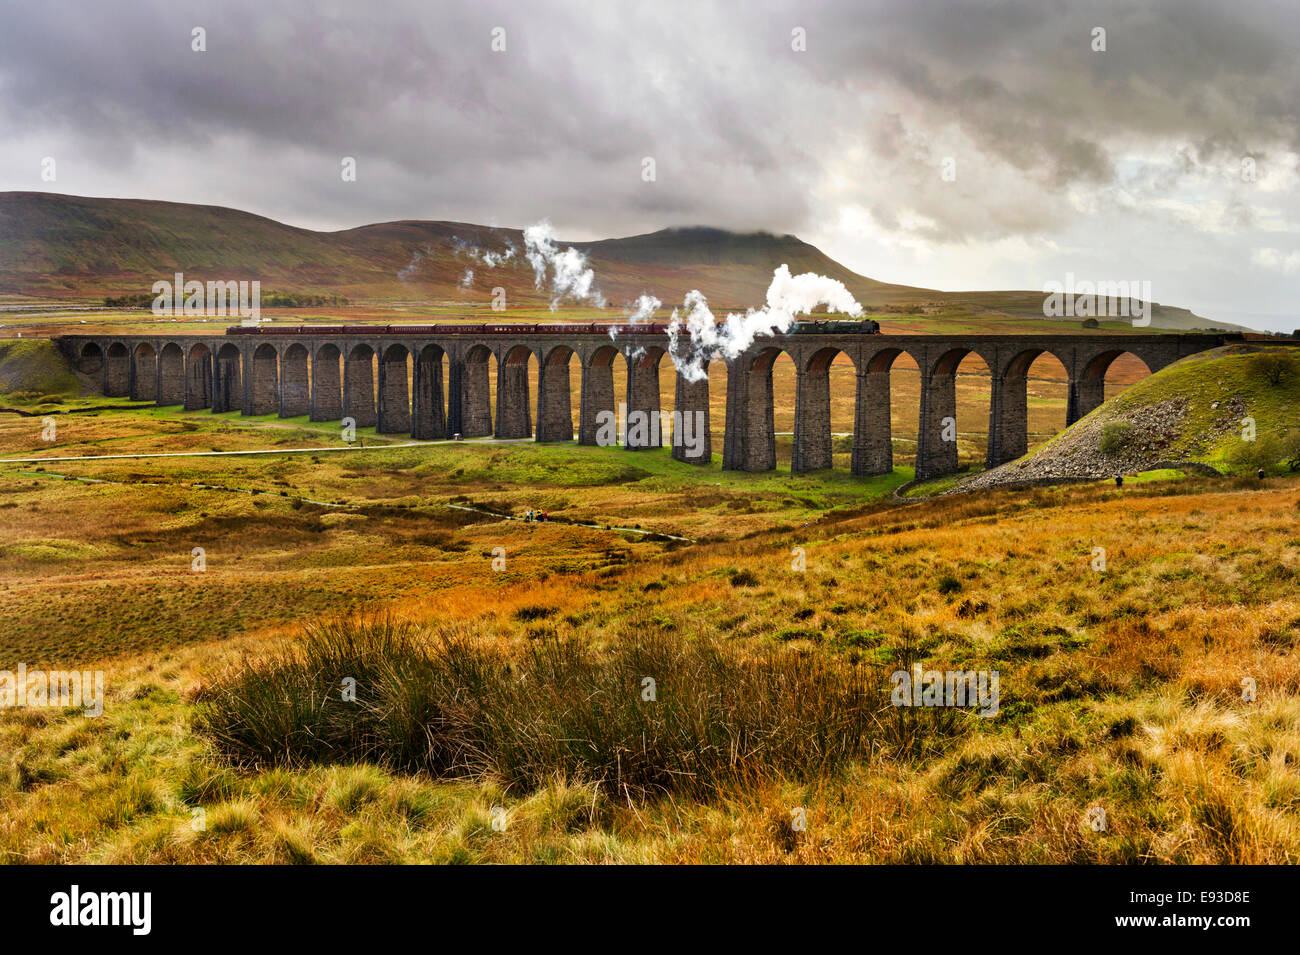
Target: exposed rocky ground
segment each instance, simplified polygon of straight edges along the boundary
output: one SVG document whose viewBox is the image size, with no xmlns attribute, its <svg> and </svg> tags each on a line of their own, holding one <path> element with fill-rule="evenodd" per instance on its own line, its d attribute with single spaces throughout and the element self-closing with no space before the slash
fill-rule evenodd
<svg viewBox="0 0 1300 955">
<path fill-rule="evenodd" d="M 1188 398 L 1177 397 L 1147 406 L 1110 414 L 1094 414 L 1075 425 L 1035 454 L 979 474 L 958 486 L 963 491 L 1013 484 L 1079 479 L 1102 479 L 1174 464 L 1195 463 L 1199 454 L 1224 432 L 1235 427 L 1245 412 L 1245 405 L 1238 399 L 1215 404 L 1215 410 L 1220 412 L 1211 433 L 1192 435 L 1184 433 Z M 1103 430 L 1112 423 L 1126 424 L 1131 429 L 1121 448 L 1107 453 L 1101 450 Z"/>
</svg>

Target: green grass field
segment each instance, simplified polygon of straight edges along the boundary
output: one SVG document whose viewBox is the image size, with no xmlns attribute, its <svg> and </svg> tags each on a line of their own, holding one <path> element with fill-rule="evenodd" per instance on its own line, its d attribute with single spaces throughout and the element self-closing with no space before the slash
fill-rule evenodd
<svg viewBox="0 0 1300 955">
<path fill-rule="evenodd" d="M 838 472 L 745 474 L 677 464 L 663 451 L 473 442 L 340 448 L 337 434 L 308 422 L 147 408 L 88 395 L 60 399 L 57 442 L 42 442 L 39 395 L 0 415 L 0 457 L 44 456 L 45 461 L 0 464 L 0 614 L 6 622 L 3 667 L 94 668 L 105 672 L 105 714 L 91 718 L 75 707 L 0 710 L 0 852 L 8 862 L 629 862 L 1259 863 L 1300 861 L 1300 597 L 1300 479 L 1242 480 L 1151 472 L 1119 489 L 1109 483 L 896 500 L 909 469 L 866 482 Z M 912 665 L 999 673 L 998 715 L 887 706 L 890 673 Z M 1233 376 L 1249 355 L 1207 359 L 1218 401 L 1272 400 Z M 107 454 L 210 450 L 303 450 L 220 457 L 103 458 Z M 331 703 L 345 676 L 356 679 L 360 709 Z M 1164 401 L 1175 367 L 1146 386 Z M 1095 806 L 1108 813 L 1104 832 L 1087 823 Z M 518 520 L 529 509 L 548 512 L 547 523 Z M 399 637 L 375 628 L 383 619 L 399 622 Z"/>
</svg>

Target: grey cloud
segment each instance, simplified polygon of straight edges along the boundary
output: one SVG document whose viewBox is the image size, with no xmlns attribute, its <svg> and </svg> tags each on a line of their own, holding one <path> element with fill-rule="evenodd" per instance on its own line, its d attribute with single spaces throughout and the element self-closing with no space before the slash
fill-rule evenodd
<svg viewBox="0 0 1300 955">
<path fill-rule="evenodd" d="M 817 2 L 664 0 L 658 4 L 453 2 L 326 3 L 50 0 L 0 11 L 0 124 L 20 134 L 0 149 L 0 188 L 42 188 L 12 143 L 70 142 L 78 165 L 106 183 L 135 183 L 132 195 L 183 200 L 194 195 L 305 224 L 346 227 L 387 218 L 449 218 L 522 225 L 548 214 L 567 237 L 626 234 L 680 223 L 807 233 L 853 206 L 885 232 L 940 245 L 1053 235 L 1079 216 L 1078 202 L 1106 208 L 1113 188 L 1133 190 L 1138 200 L 1191 196 L 1213 170 L 1247 155 L 1281 168 L 1300 150 L 1298 36 L 1295 14 L 1283 0 L 1104 2 Z M 1295 228 L 1295 200 L 1239 188 L 1222 197 L 1228 227 L 1248 230 L 1265 212 Z M 359 182 L 341 189 L 337 164 L 344 154 L 358 157 Z M 957 184 L 941 182 L 936 166 L 951 155 L 961 169 Z M 1164 158 L 1139 176 L 1123 171 L 1134 155 Z M 190 29 L 207 28 L 208 53 L 190 51 Z M 1088 49 L 1093 25 L 1107 28 L 1107 52 Z M 489 51 L 490 30 L 505 27 L 508 52 Z M 807 30 L 808 52 L 791 51 L 790 30 Z M 656 159 L 658 181 L 640 180 L 644 156 Z M 154 193 L 163 167 L 175 193 Z"/>
</svg>

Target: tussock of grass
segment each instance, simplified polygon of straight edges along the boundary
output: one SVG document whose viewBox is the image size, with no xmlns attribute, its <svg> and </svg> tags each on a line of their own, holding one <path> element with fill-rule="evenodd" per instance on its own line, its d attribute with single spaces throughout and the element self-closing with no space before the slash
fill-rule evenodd
<svg viewBox="0 0 1300 955">
<path fill-rule="evenodd" d="M 707 640 L 687 642 L 638 629 L 601 652 L 574 641 L 546 638 L 517 651 L 489 647 L 469 629 L 422 630 L 383 619 L 312 626 L 294 648 L 238 666 L 202 693 L 195 723 L 234 764 L 251 766 L 371 762 L 402 771 L 422 771 L 438 777 L 494 777 L 530 788 L 543 787 L 556 776 L 601 784 L 624 796 L 681 791 L 702 796 L 755 776 L 807 777 L 866 756 L 875 744 L 900 737 L 883 718 L 887 701 L 882 674 L 819 656 L 769 650 L 748 655 Z M 362 774 L 337 780 L 330 799 L 353 807 L 374 784 Z M 347 677 L 356 680 L 356 702 L 344 701 L 341 686 Z"/>
</svg>

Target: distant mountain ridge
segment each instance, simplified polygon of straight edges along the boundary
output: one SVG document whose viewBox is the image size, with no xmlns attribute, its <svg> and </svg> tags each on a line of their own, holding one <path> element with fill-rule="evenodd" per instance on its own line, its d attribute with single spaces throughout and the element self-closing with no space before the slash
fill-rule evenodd
<svg viewBox="0 0 1300 955">
<path fill-rule="evenodd" d="M 548 291 L 535 289 L 533 271 L 524 259 L 522 230 L 446 221 L 400 220 L 332 232 L 314 232 L 236 209 L 153 200 L 96 198 L 36 192 L 0 192 L 0 296 L 98 300 L 106 296 L 148 293 L 153 282 L 179 272 L 198 280 L 260 279 L 263 290 L 348 296 L 352 301 L 486 303 L 495 287 L 504 287 L 511 302 L 538 303 L 549 301 Z M 647 234 L 571 244 L 589 254 L 598 287 L 611 304 L 622 307 L 646 292 L 673 306 L 694 288 L 704 293 L 715 310 L 761 305 L 775 268 L 784 263 L 794 272 L 814 271 L 842 281 L 868 310 L 959 309 L 968 314 L 1041 317 L 1042 291 L 947 292 L 889 284 L 857 274 L 795 236 L 762 232 L 740 233 L 702 226 L 666 229 Z M 1197 328 L 1213 324 L 1184 309 L 1156 306 L 1156 327 Z M 515 250 L 507 261 L 490 268 L 482 254 L 503 254 Z"/>
</svg>

